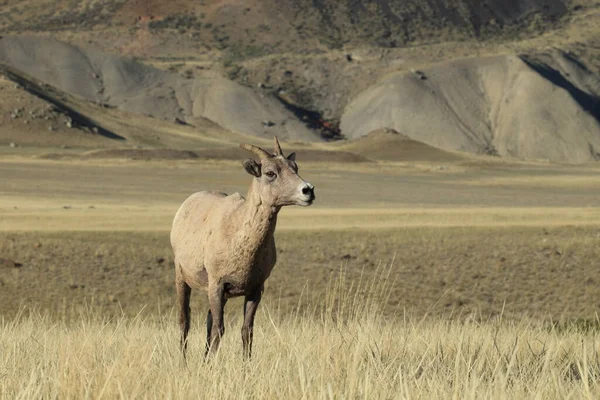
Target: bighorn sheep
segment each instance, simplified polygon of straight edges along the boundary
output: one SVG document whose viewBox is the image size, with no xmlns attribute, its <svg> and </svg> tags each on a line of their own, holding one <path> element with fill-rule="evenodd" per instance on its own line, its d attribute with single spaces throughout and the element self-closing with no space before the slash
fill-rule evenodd
<svg viewBox="0 0 600 400">
<path fill-rule="evenodd" d="M 250 358 L 252 345 L 254 317 L 264 288 L 264 282 L 269 276 L 276 262 L 276 252 L 274 234 L 278 213 L 282 206 L 293 205 L 310 206 L 315 199 L 314 186 L 299 177 L 294 152 L 285 158 L 276 136 L 274 142 L 274 155 L 259 147 L 243 143 L 240 147 L 255 154 L 260 160 L 248 159 L 242 162 L 245 170 L 254 177 L 245 199 L 237 193 L 228 196 L 224 193 L 211 191 L 198 192 L 192 195 L 184 202 L 175 215 L 171 232 L 171 242 L 175 258 L 176 286 L 180 307 L 181 349 L 185 359 L 187 346 L 187 338 L 190 326 L 190 296 L 192 288 L 206 290 L 209 302 L 207 325 L 206 355 L 216 351 L 224 331 L 223 311 L 227 298 L 245 295 L 244 310 L 244 322 L 241 330 L 244 354 Z"/>
</svg>

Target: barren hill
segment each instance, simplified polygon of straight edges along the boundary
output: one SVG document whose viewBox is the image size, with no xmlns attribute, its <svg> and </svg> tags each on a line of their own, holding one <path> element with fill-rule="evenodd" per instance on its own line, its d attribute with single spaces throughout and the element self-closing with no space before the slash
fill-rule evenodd
<svg viewBox="0 0 600 400">
<path fill-rule="evenodd" d="M 251 89 L 217 75 L 212 74 L 193 79 L 185 79 L 179 75 L 154 68 L 130 59 L 80 48 L 53 39 L 23 36 L 0 39 L 0 61 L 35 78 L 52 85 L 66 92 L 96 103 L 106 104 L 124 110 L 175 122 L 179 121 L 195 125 L 197 118 L 206 118 L 234 132 L 270 137 L 275 133 L 285 139 L 309 141 L 319 140 L 318 136 L 309 130 L 273 96 L 261 96 Z"/>
<path fill-rule="evenodd" d="M 600 79 L 569 54 L 555 50 L 536 55 L 479 57 L 437 64 L 421 70 L 395 72 L 384 77 L 355 97 L 341 114 L 341 131 L 346 138 L 358 138 L 377 129 L 391 128 L 402 132 L 412 139 L 440 149 L 533 159 L 547 159 L 557 162 L 586 162 L 600 159 Z M 189 79 L 126 58 L 83 49 L 51 39 L 32 37 L 11 37 L 0 40 L 0 61 L 59 89 L 90 101 L 169 121 L 195 125 L 199 119 L 208 119 L 233 132 L 265 137 L 276 134 L 287 140 L 312 141 L 321 139 L 276 97 L 242 85 L 211 72 Z"/>
<path fill-rule="evenodd" d="M 447 162 L 460 160 L 463 158 L 460 154 L 444 151 L 412 139 L 392 129 L 385 128 L 376 130 L 354 140 L 346 142 L 338 142 L 336 148 L 340 150 L 356 154 L 372 160 L 395 161 L 413 162 L 434 160 L 438 162 Z"/>
<path fill-rule="evenodd" d="M 342 118 L 341 130 L 348 138 L 357 138 L 379 128 L 393 128 L 416 140 L 444 149 L 565 162 L 585 162 L 600 159 L 600 79 L 562 52 L 554 51 L 540 56 L 500 56 L 462 60 L 438 65 L 418 71 L 392 74 L 357 97 L 348 107 Z"/>
<path fill-rule="evenodd" d="M 215 0 L 195 1 L 84 0 L 76 4 L 66 0 L 8 0 L 0 9 L 0 28 L 9 35 L 0 40 L 0 61 L 16 71 L 97 106 L 91 109 L 95 119 L 103 111 L 132 113 L 147 122 L 161 120 L 170 132 L 189 131 L 201 139 L 207 131 L 267 138 L 274 134 L 291 141 L 319 141 L 330 137 L 356 139 L 381 128 L 393 128 L 409 137 L 415 147 L 394 144 L 389 147 L 440 156 L 445 150 L 577 163 L 598 160 L 600 146 L 598 109 L 600 61 L 600 4 L 592 0 L 526 0 L 500 1 L 448 0 L 408 1 L 386 0 L 370 1 Z M 149 139 L 143 142 L 158 148 L 166 144 Z M 127 142 L 132 135 L 120 132 Z M 384 159 L 395 159 L 387 150 Z"/>
</svg>

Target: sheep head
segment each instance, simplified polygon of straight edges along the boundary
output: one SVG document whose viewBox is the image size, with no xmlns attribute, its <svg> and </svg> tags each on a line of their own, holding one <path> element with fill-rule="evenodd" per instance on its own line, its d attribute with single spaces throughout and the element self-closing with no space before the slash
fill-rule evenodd
<svg viewBox="0 0 600 400">
<path fill-rule="evenodd" d="M 246 171 L 255 177 L 257 186 L 255 186 L 262 201 L 267 204 L 276 207 L 291 205 L 310 206 L 315 199 L 314 190 L 314 186 L 302 179 L 298 174 L 298 167 L 295 161 L 296 155 L 292 153 L 286 157 L 284 156 L 277 138 L 278 137 L 274 137 L 274 152 L 270 153 L 260 147 L 248 144 L 241 144 L 240 147 L 253 153 L 258 157 L 258 161 L 251 159 L 243 160 L 243 165 Z"/>
</svg>

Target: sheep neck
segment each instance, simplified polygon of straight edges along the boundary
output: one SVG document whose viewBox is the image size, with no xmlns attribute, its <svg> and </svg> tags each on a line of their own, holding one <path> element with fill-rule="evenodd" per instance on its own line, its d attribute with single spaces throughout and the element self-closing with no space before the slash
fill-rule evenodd
<svg viewBox="0 0 600 400">
<path fill-rule="evenodd" d="M 242 209 L 242 224 L 243 228 L 239 230 L 239 245 L 245 247 L 254 257 L 259 249 L 263 247 L 266 242 L 273 238 L 277 220 L 277 216 L 280 208 L 267 203 L 260 197 L 257 181 L 253 180 L 248 192 L 245 203 Z"/>
</svg>

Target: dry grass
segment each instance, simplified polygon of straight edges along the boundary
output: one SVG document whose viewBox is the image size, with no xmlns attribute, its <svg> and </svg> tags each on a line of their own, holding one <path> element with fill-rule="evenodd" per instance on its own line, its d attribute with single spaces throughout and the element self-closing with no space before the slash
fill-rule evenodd
<svg viewBox="0 0 600 400">
<path fill-rule="evenodd" d="M 317 203 L 309 208 L 288 207 L 281 212 L 277 229 L 278 265 L 267 283 L 266 298 L 280 298 L 283 313 L 293 308 L 301 294 L 312 304 L 325 289 L 327 278 L 344 264 L 353 280 L 363 272 L 370 277 L 379 263 L 396 258 L 393 273 L 397 280 L 388 304 L 382 306 L 388 316 L 402 310 L 418 318 L 429 310 L 432 316 L 477 314 L 481 321 L 500 314 L 504 306 L 504 317 L 514 321 L 522 316 L 562 320 L 593 319 L 600 304 L 600 271 L 597 267 L 600 256 L 600 213 L 597 204 L 600 188 L 595 182 L 599 167 L 473 162 L 442 170 L 384 163 L 375 165 L 351 164 L 300 163 L 302 175 L 317 187 Z M 112 160 L 91 162 L 34 160 L 23 156 L 0 160 L 0 193 L 0 256 L 23 264 L 22 268 L 0 267 L 0 314 L 11 318 L 23 304 L 56 314 L 91 303 L 99 316 L 122 312 L 130 318 L 146 304 L 153 311 L 158 303 L 169 308 L 174 303 L 172 253 L 167 239 L 172 217 L 183 200 L 194 191 L 209 189 L 244 193 L 250 180 L 238 162 L 184 162 Z M 193 294 L 194 310 L 206 309 L 201 295 Z M 521 183 L 544 181 L 544 187 L 530 187 Z M 579 179 L 579 191 L 563 183 Z M 40 290 L 22 290 L 35 281 Z"/>
<path fill-rule="evenodd" d="M 341 231 L 351 229 L 387 229 L 417 227 L 528 227 L 543 226 L 547 227 L 571 225 L 578 226 L 600 226 L 600 208 L 541 208 L 475 208 L 453 209 L 444 208 L 428 209 L 405 208 L 391 209 L 342 209 L 316 208 L 311 210 L 297 209 L 285 210 L 279 218 L 277 231 Z M 144 207 L 138 206 L 99 206 L 91 208 L 86 204 L 77 204 L 69 203 L 68 210 L 57 204 L 53 209 L 9 209 L 5 211 L 0 210 L 0 232 L 63 232 L 67 231 L 92 232 L 147 232 L 151 231 L 164 232 L 169 230 L 177 207 L 161 206 Z M 26 203 L 19 201 L 21 205 Z"/>
<path fill-rule="evenodd" d="M 317 185 L 318 203 L 314 208 L 282 210 L 278 231 L 278 264 L 269 280 L 257 319 L 254 360 L 243 363 L 239 333 L 241 301 L 235 298 L 227 304 L 227 333 L 217 359 L 205 364 L 202 359 L 206 299 L 193 292 L 190 362 L 184 367 L 179 354 L 171 251 L 168 242 L 169 219 L 189 193 L 207 188 L 244 192 L 249 179 L 237 163 L 37 161 L 20 156 L 0 161 L 0 232 L 0 257 L 23 263 L 20 268 L 0 264 L 0 398 L 545 398 L 597 398 L 600 394 L 600 345 L 597 312 L 600 302 L 600 215 L 598 209 L 597 166 L 572 167 L 549 165 L 469 162 L 439 170 L 433 162 L 427 166 L 380 164 L 374 165 L 301 164 L 303 176 Z"/>
<path fill-rule="evenodd" d="M 301 175 L 316 186 L 317 203 L 309 209 L 287 208 L 280 215 L 278 230 L 341 230 L 350 228 L 373 229 L 426 226 L 439 227 L 464 226 L 551 226 L 600 224 L 597 199 L 600 194 L 597 165 L 573 167 L 530 163 L 486 162 L 476 159 L 456 164 L 439 164 L 434 161 L 422 164 L 302 163 L 303 152 L 298 150 Z M 192 161 L 72 160 L 53 161 L 32 159 L 25 155 L 0 159 L 0 175 L 7 177 L 0 182 L 0 231 L 168 231 L 176 209 L 189 194 L 200 190 L 220 190 L 245 194 L 250 179 L 238 162 Z"/>
<path fill-rule="evenodd" d="M 504 322 L 501 316 L 483 323 L 433 319 L 416 320 L 384 317 L 378 306 L 384 299 L 378 296 L 379 279 L 354 286 L 340 279 L 330 285 L 324 306 L 299 308 L 293 315 L 282 315 L 276 306 L 266 304 L 259 312 L 255 334 L 255 355 L 250 363 L 243 361 L 239 336 L 228 317 L 228 332 L 217 356 L 208 362 L 203 361 L 202 322 L 194 325 L 188 365 L 183 363 L 179 353 L 174 313 L 153 318 L 126 318 L 102 319 L 89 309 L 77 319 L 59 322 L 39 315 L 22 316 L 0 323 L 0 399 L 58 398 L 218 398 L 222 399 L 255 398 L 421 398 L 510 399 L 523 398 L 597 398 L 600 394 L 600 362 L 598 324 L 565 326 L 535 323 L 524 319 L 518 322 Z"/>
</svg>

